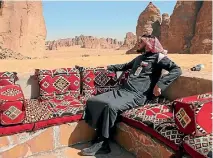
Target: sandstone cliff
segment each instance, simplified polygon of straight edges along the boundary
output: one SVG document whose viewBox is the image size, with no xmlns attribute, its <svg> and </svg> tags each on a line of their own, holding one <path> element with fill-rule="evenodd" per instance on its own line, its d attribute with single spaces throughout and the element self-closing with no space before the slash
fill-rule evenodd
<svg viewBox="0 0 213 158">
<path fill-rule="evenodd" d="M 161 32 L 160 37 L 160 41 L 162 45 L 164 48 L 164 49 L 168 49 L 168 32 L 169 28 L 170 18 L 169 14 L 165 13 L 163 14 L 162 15 L 162 20 L 160 32 Z"/>
<path fill-rule="evenodd" d="M 143 12 L 140 14 L 137 22 L 136 31 L 137 41 L 138 39 L 138 37 L 143 35 L 144 34 L 150 34 L 154 35 L 159 38 L 160 36 L 160 27 L 161 17 L 160 10 L 151 2 L 150 2 Z M 136 45 L 135 47 L 127 51 L 126 54 L 132 54 L 136 53 Z"/>
<path fill-rule="evenodd" d="M 15 52 L 21 53 L 23 55 L 33 57 L 39 57 L 43 56 L 43 51 L 45 50 L 45 46 L 46 30 L 42 9 L 42 2 L 40 1 L 5 1 L 1 1 L 0 12 L 0 45 L 2 48 L 6 48 L 10 49 Z"/>
<path fill-rule="evenodd" d="M 124 38 L 124 42 L 123 45 L 118 49 L 130 49 L 134 47 L 137 41 L 137 39 L 136 34 L 135 36 L 132 32 L 128 32 L 126 35 L 125 40 Z"/>
<path fill-rule="evenodd" d="M 96 49 L 115 49 L 119 48 L 122 44 L 122 42 L 115 39 L 109 38 L 99 38 L 101 39 L 91 36 L 86 36 L 80 35 L 82 36 L 77 36 L 74 38 L 61 39 L 54 41 L 47 41 L 46 44 L 46 49 L 49 50 L 56 50 L 61 48 L 59 47 L 69 47 L 77 45 L 79 45 L 83 48 Z"/>
<path fill-rule="evenodd" d="M 196 24 L 195 30 L 195 34 L 191 42 L 192 44 L 192 45 L 190 49 L 190 53 L 197 54 L 212 54 L 212 1 L 204 1 L 202 6 L 198 14 Z"/>
<path fill-rule="evenodd" d="M 168 31 L 168 37 L 169 43 L 168 48 L 169 52 L 174 53 L 189 53 L 191 45 L 191 41 L 194 35 L 195 26 L 198 12 L 200 8 L 201 4 L 201 2 L 197 1 L 177 1 L 173 12 L 170 18 L 169 30 Z"/>
<path fill-rule="evenodd" d="M 150 2 L 143 12 L 140 14 L 137 22 L 136 31 L 137 38 L 142 35 L 145 34 L 152 34 L 158 37 L 160 36 L 160 27 L 161 17 L 160 10 L 151 2 Z"/>
<path fill-rule="evenodd" d="M 141 14 L 138 20 L 138 24 L 136 27 L 136 31 L 137 37 L 143 34 L 147 33 L 152 34 L 160 38 L 161 43 L 165 49 L 167 49 L 169 53 L 178 53 L 207 54 L 205 53 L 212 54 L 212 1 L 206 1 L 205 2 L 199 1 L 177 1 L 171 16 L 165 13 L 162 16 L 162 21 L 160 24 L 160 18 L 159 16 L 160 12 L 151 2 L 147 7 Z M 136 46 L 125 53 L 128 54 L 136 53 Z M 155 23 L 148 17 L 153 17 Z M 152 24 L 157 23 L 156 28 Z M 160 26 L 160 33 L 159 30 L 159 24 Z"/>
</svg>

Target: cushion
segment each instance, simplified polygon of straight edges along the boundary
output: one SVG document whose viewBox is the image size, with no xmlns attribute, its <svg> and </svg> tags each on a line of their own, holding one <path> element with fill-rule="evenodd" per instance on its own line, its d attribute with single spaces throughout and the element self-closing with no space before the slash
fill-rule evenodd
<svg viewBox="0 0 213 158">
<path fill-rule="evenodd" d="M 24 101 L 12 101 L 8 102 L 3 102 L 0 106 L 0 121 L 2 125 L 9 125 L 22 123 L 25 117 L 25 106 Z"/>
<path fill-rule="evenodd" d="M 45 104 L 41 104 L 38 99 L 27 99 L 25 100 L 26 104 L 26 116 L 24 120 L 24 123 L 31 123 L 43 120 L 47 120 L 53 118 L 53 114 L 48 108 Z"/>
<path fill-rule="evenodd" d="M 82 84 L 83 94 L 89 93 L 92 95 L 94 95 L 104 93 L 112 90 L 117 88 L 118 86 L 117 77 L 116 73 L 106 70 L 102 68 L 83 68 L 82 71 Z"/>
<path fill-rule="evenodd" d="M 186 134 L 192 134 L 195 136 L 201 136 L 206 135 L 212 133 L 212 95 L 208 95 L 210 93 L 206 94 L 179 99 L 174 102 L 174 111 L 175 121 L 180 131 Z"/>
<path fill-rule="evenodd" d="M 131 70 L 126 70 L 128 71 L 123 72 L 119 78 L 118 82 L 120 86 L 121 85 L 124 85 L 127 81 L 130 71 Z"/>
<path fill-rule="evenodd" d="M 172 116 L 173 116 L 171 112 L 169 112 L 169 108 L 163 105 L 159 106 L 153 107 L 144 107 L 133 109 L 127 111 L 122 114 L 123 117 L 127 117 L 136 121 L 142 122 L 143 123 L 153 128 L 159 124 L 163 122 L 166 122 L 172 120 Z"/>
<path fill-rule="evenodd" d="M 189 135 L 184 138 L 184 142 L 183 146 L 185 150 L 186 151 L 193 157 L 198 158 L 203 157 L 207 157 L 207 156 L 212 150 L 212 134 L 210 134 L 208 135 L 194 138 L 196 137 Z"/>
<path fill-rule="evenodd" d="M 158 103 L 151 103 L 140 107 L 131 109 L 126 111 L 123 113 L 122 114 L 123 117 L 126 117 L 133 120 L 141 122 L 145 124 L 154 129 L 155 127 L 161 123 L 174 120 L 173 119 L 173 115 L 171 111 L 171 107 L 167 105 L 165 105 Z"/>
<path fill-rule="evenodd" d="M 20 86 L 21 85 L 6 85 L 4 86 L 0 86 L 0 99 L 1 103 L 3 100 L 3 102 L 8 101 L 17 101 L 24 100 L 24 95 L 22 90 Z"/>
<path fill-rule="evenodd" d="M 0 86 L 0 122 L 2 125 L 6 125 L 17 124 L 22 123 L 25 117 L 25 104 L 23 92 L 20 86 L 18 85 L 7 85 L 3 86 Z"/>
<path fill-rule="evenodd" d="M 176 139 L 179 139 L 178 133 L 176 133 L 176 137 L 175 139 L 171 130 L 170 133 L 164 133 L 164 129 L 159 125 L 164 124 L 170 122 L 174 122 L 173 115 L 171 111 L 171 107 L 168 105 L 163 105 L 163 103 L 157 103 L 147 104 L 143 106 L 129 110 L 128 110 L 121 114 L 121 121 L 128 124 L 149 134 L 153 137 L 159 140 L 170 147 L 174 150 L 176 151 L 180 148 L 178 146 L 178 140 Z M 177 143 L 173 143 L 176 142 L 177 142 Z"/>
<path fill-rule="evenodd" d="M 184 134 L 179 131 L 174 121 L 169 121 L 171 122 L 164 122 L 155 127 L 155 130 L 160 134 L 174 143 L 178 145 L 182 142 L 182 137 L 183 139 Z"/>
<path fill-rule="evenodd" d="M 78 100 L 85 106 L 87 101 L 90 97 L 95 96 L 89 93 L 85 93 L 84 95 L 79 95 Z"/>
<path fill-rule="evenodd" d="M 0 86 L 9 85 L 16 84 L 14 83 L 18 80 L 17 76 L 17 73 L 15 72 L 0 72 Z"/>
<path fill-rule="evenodd" d="M 66 94 L 75 96 L 77 98 L 80 93 L 80 74 L 78 69 L 72 68 L 60 68 L 62 69 L 46 70 L 42 70 L 36 69 L 36 70 L 35 74 L 38 76 L 38 80 L 40 89 L 40 99 L 43 100 L 47 99 L 51 99 L 55 98 L 56 95 Z"/>
<path fill-rule="evenodd" d="M 56 98 L 48 100 L 45 100 L 40 103 L 40 104 L 44 104 L 41 106 L 46 106 L 51 113 L 52 113 L 52 117 L 58 117 L 69 116 L 83 113 L 84 108 L 81 102 L 75 98 L 71 96 L 67 96 L 62 99 Z"/>
</svg>

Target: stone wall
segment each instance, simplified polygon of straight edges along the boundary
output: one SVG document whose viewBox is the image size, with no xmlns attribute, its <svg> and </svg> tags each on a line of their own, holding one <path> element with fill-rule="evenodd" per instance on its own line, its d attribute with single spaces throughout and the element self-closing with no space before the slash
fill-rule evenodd
<svg viewBox="0 0 213 158">
<path fill-rule="evenodd" d="M 79 121 L 81 122 L 75 122 L 47 128 L 45 129 L 34 132 L 26 132 L 9 136 L 6 136 L 0 137 L 0 158 L 24 158 L 22 157 L 29 158 L 33 157 L 31 156 L 38 158 L 53 158 L 55 157 L 51 154 L 57 155 L 59 157 L 68 157 L 68 155 L 62 155 L 67 153 L 61 151 L 66 150 L 66 147 L 80 142 L 85 142 L 91 140 L 95 135 L 95 131 L 88 126 L 84 121 Z"/>
</svg>

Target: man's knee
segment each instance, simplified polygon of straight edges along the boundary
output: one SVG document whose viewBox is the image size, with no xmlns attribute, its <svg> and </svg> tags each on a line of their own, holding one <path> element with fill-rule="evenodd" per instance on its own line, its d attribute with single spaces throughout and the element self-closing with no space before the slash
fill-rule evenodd
<svg viewBox="0 0 213 158">
<path fill-rule="evenodd" d="M 101 99 L 98 97 L 95 96 L 90 98 L 86 101 L 86 105 L 98 105 L 96 106 L 100 105 L 104 105 L 108 104 L 108 101 L 105 101 Z"/>
</svg>

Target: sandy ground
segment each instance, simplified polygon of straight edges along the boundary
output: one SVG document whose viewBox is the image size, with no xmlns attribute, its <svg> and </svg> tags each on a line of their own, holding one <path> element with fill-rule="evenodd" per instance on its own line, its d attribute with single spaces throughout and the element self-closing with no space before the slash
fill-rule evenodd
<svg viewBox="0 0 213 158">
<path fill-rule="evenodd" d="M 119 50 L 99 49 L 101 50 L 93 49 L 87 49 L 76 47 L 70 47 L 69 49 L 65 48 L 60 50 L 54 51 L 46 51 L 45 53 L 46 59 L 26 60 L 1 60 L 0 65 L 0 71 L 15 71 L 19 73 L 30 72 L 34 72 L 34 68 L 44 68 L 49 69 L 67 67 L 72 67 L 76 65 L 91 67 L 101 66 L 105 66 L 111 64 L 115 64 L 124 63 L 132 60 L 138 54 L 130 55 L 125 54 L 126 50 Z M 189 54 L 169 54 L 169 58 L 171 59 L 179 65 L 185 72 L 195 65 L 200 63 L 204 64 L 205 68 L 200 72 L 200 74 L 204 73 L 212 76 L 212 55 L 196 54 L 193 55 Z"/>
</svg>

